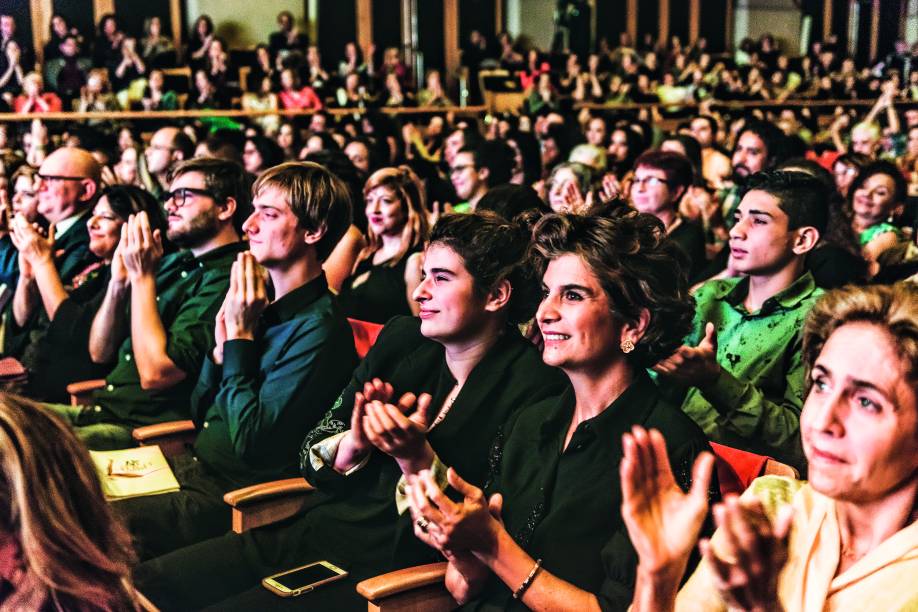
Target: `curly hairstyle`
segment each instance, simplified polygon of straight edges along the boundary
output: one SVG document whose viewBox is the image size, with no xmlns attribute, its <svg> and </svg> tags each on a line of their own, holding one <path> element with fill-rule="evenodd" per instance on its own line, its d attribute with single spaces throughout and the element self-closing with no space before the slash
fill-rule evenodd
<svg viewBox="0 0 918 612">
<path fill-rule="evenodd" d="M 473 278 L 475 289 L 481 297 L 487 296 L 502 280 L 507 280 L 513 289 L 506 310 L 509 323 L 518 324 L 530 320 L 535 313 L 539 298 L 539 288 L 538 281 L 527 255 L 530 238 L 529 226 L 523 221 L 508 221 L 492 211 L 479 211 L 472 214 L 448 214 L 443 216 L 432 229 L 428 245 L 440 244 L 449 248 L 461 257 L 467 270 Z"/>
<path fill-rule="evenodd" d="M 803 358 L 807 371 L 807 389 L 811 383 L 809 372 L 830 336 L 839 328 L 850 323 L 869 323 L 881 328 L 891 336 L 898 353 L 908 370 L 907 378 L 914 385 L 918 380 L 918 284 L 906 281 L 892 285 L 850 286 L 828 292 L 817 301 L 808 315 L 803 332 Z"/>
<path fill-rule="evenodd" d="M 15 586 L 15 591 L 3 604 L 11 609 L 43 609 L 51 601 L 49 608 L 80 611 L 136 609 L 135 595 L 130 578 L 130 565 L 134 559 L 128 534 L 103 496 L 95 468 L 86 449 L 63 420 L 40 405 L 16 396 L 0 393 L 0 533 L 5 541 L 20 550 L 23 575 Z"/>
<path fill-rule="evenodd" d="M 572 214 L 553 214 L 543 217 L 534 228 L 532 251 L 537 270 L 543 275 L 550 261 L 568 254 L 579 255 L 596 277 L 607 296 L 613 316 L 630 323 L 636 323 L 644 310 L 650 314 L 650 320 L 643 336 L 627 357 L 635 367 L 649 367 L 672 354 L 690 331 L 694 312 L 694 303 L 689 294 L 686 258 L 676 243 L 667 237 L 662 223 L 655 216 L 625 209 L 618 209 L 605 216 L 587 216 Z"/>
</svg>

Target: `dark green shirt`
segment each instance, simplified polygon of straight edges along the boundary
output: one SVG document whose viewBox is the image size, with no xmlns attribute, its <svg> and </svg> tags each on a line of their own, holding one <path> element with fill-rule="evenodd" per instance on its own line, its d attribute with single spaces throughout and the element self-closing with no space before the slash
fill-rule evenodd
<svg viewBox="0 0 918 612">
<path fill-rule="evenodd" d="M 230 340 L 225 342 L 222 368 L 207 357 L 191 401 L 192 417 L 200 428 L 195 445 L 195 454 L 207 467 L 241 487 L 298 473 L 298 449 L 303 438 L 317 423 L 347 384 L 358 361 L 350 325 L 340 312 L 323 275 L 315 279 L 275 301 L 262 314 L 255 340 Z"/>
<path fill-rule="evenodd" d="M 236 255 L 247 247 L 243 241 L 217 248 L 198 257 L 187 251 L 171 254 L 162 259 L 156 278 L 157 308 L 167 335 L 166 353 L 175 365 L 187 375 L 182 381 L 167 389 L 147 390 L 141 388 L 130 336 L 121 345 L 114 367 L 106 379 L 106 387 L 94 393 L 94 401 L 105 420 L 136 426 L 189 418 L 189 398 L 199 375 L 205 354 L 213 345 L 214 320 L 229 287 L 229 273 Z"/>
<path fill-rule="evenodd" d="M 784 290 L 768 299 L 757 312 L 749 313 L 742 304 L 748 293 L 749 278 L 709 281 L 695 293 L 696 309 L 693 331 L 685 342 L 694 347 L 703 339 L 706 322 L 715 323 L 717 340 L 717 360 L 723 370 L 715 382 L 702 388 L 690 387 L 682 404 L 682 409 L 699 424 L 712 441 L 772 457 L 801 469 L 805 464 L 800 441 L 799 422 L 805 389 L 801 331 L 808 312 L 823 292 L 817 288 L 811 274 L 807 272 Z"/>
</svg>

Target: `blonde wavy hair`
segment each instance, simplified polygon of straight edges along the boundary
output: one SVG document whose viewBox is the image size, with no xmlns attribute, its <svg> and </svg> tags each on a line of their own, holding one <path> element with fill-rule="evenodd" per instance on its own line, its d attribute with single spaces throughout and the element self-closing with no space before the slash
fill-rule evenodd
<svg viewBox="0 0 918 612">
<path fill-rule="evenodd" d="M 385 187 L 391 190 L 399 200 L 408 217 L 402 232 L 401 246 L 396 254 L 382 265 L 395 266 L 414 247 L 423 244 L 429 233 L 429 225 L 426 210 L 426 196 L 424 187 L 420 179 L 408 166 L 403 165 L 396 167 L 389 167 L 378 170 L 371 175 L 366 182 L 363 191 L 364 200 L 373 189 Z M 358 263 L 370 257 L 382 247 L 382 238 L 368 226 L 366 234 L 367 244 L 358 257 Z"/>
<path fill-rule="evenodd" d="M 809 370 L 815 362 L 831 334 L 845 324 L 859 322 L 873 324 L 883 329 L 893 338 L 900 358 L 907 369 L 908 380 L 913 384 L 918 382 L 918 283 L 905 281 L 890 285 L 878 285 L 862 287 L 851 286 L 831 291 L 818 300 L 809 314 L 804 327 L 803 344 L 803 356 L 807 371 L 806 381 L 810 381 Z"/>
<path fill-rule="evenodd" d="M 6 547 L 17 549 L 20 560 L 13 583 L 15 591 L 0 606 L 0 610 L 38 609 L 49 604 L 55 609 L 81 611 L 100 610 L 110 611 L 139 609 L 130 578 L 130 565 L 134 559 L 129 536 L 104 498 L 94 467 L 85 447 L 61 418 L 36 403 L 0 392 L 0 538 Z"/>
</svg>

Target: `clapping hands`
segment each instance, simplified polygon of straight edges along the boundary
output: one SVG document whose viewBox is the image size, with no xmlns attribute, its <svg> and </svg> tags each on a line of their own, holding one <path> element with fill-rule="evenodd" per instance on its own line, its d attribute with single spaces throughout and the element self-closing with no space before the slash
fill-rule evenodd
<svg viewBox="0 0 918 612">
<path fill-rule="evenodd" d="M 122 263 L 128 278 L 132 283 L 146 277 L 153 277 L 163 254 L 163 248 L 160 230 L 151 228 L 147 214 L 143 211 L 135 215 L 130 215 L 127 222 L 122 227 L 122 233 L 118 248 L 122 260 L 117 264 L 113 263 L 112 277 L 116 276 L 115 266 Z"/>
</svg>

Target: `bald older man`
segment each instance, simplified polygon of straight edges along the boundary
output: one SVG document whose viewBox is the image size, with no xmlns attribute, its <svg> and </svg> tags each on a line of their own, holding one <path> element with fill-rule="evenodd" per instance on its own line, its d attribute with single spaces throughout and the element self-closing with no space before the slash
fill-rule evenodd
<svg viewBox="0 0 918 612">
<path fill-rule="evenodd" d="M 61 280 L 65 286 L 71 285 L 75 276 L 99 261 L 90 250 L 87 221 L 99 191 L 101 168 L 90 153 L 80 148 L 59 148 L 46 157 L 39 170 L 38 176 L 38 212 L 54 229 L 54 258 Z M 23 352 L 47 326 L 48 322 L 43 309 L 36 309 L 35 314 L 24 321 L 16 322 L 14 317 L 8 317 L 8 323 L 4 339 L 4 354 L 21 357 Z M 20 276 L 20 283 L 30 281 Z"/>
</svg>

